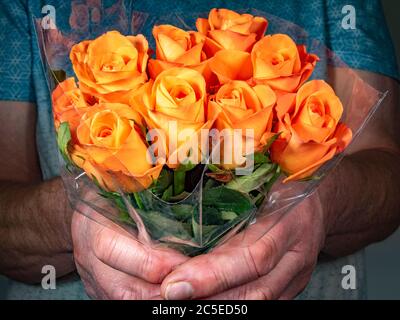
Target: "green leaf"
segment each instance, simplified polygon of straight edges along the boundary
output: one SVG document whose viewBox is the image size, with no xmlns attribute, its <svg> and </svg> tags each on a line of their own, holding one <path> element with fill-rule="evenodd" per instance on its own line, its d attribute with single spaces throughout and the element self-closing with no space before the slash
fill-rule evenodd
<svg viewBox="0 0 400 320">
<path fill-rule="evenodd" d="M 268 156 L 262 153 L 256 152 L 258 153 L 254 153 L 254 162 L 256 165 L 261 164 L 270 163 L 270 160 Z"/>
<path fill-rule="evenodd" d="M 173 196 L 173 185 L 170 185 L 163 193 L 161 199 L 167 202 L 169 202 L 171 197 Z"/>
<path fill-rule="evenodd" d="M 172 235 L 181 239 L 190 240 L 192 236 L 190 224 L 185 223 L 168 218 L 161 213 L 156 211 L 145 211 L 138 209 L 137 211 L 141 217 L 147 229 L 153 238 L 157 240 L 163 237 L 170 236 Z"/>
<path fill-rule="evenodd" d="M 260 192 L 254 197 L 253 197 L 252 201 L 255 205 L 256 207 L 260 207 L 265 198 L 265 192 Z"/>
<path fill-rule="evenodd" d="M 221 218 L 224 220 L 232 220 L 236 218 L 237 216 L 238 215 L 234 212 L 230 211 L 222 211 L 221 214 Z"/>
<path fill-rule="evenodd" d="M 57 143 L 62 156 L 67 164 L 67 165 L 71 165 L 72 163 L 68 151 L 68 146 L 71 139 L 71 135 L 70 131 L 69 124 L 68 122 L 65 122 L 61 123 L 57 133 Z"/>
<path fill-rule="evenodd" d="M 174 190 L 174 194 L 175 196 L 181 194 L 183 191 L 184 193 L 185 183 L 186 171 L 176 170 L 174 172 L 173 180 Z"/>
<path fill-rule="evenodd" d="M 203 237 L 203 242 L 204 244 L 204 240 L 208 240 L 207 238 L 209 237 L 211 233 L 212 233 L 220 227 L 219 225 L 203 225 L 203 231 L 202 229 Z"/>
<path fill-rule="evenodd" d="M 194 211 L 194 207 L 192 205 L 186 204 L 176 204 L 171 207 L 172 212 L 173 212 L 178 220 L 183 221 L 189 219 L 192 215 Z"/>
<path fill-rule="evenodd" d="M 135 226 L 136 224 L 135 222 L 129 214 L 125 202 L 122 197 L 122 195 L 116 192 L 109 192 L 104 190 L 100 188 L 100 192 L 98 194 L 104 198 L 108 199 L 109 200 L 118 208 L 119 212 L 119 219 L 121 222 L 129 224 Z"/>
<path fill-rule="evenodd" d="M 170 197 L 169 202 L 178 202 L 188 197 L 190 194 L 191 193 L 185 191 L 179 194 L 180 195 L 172 196 Z"/>
<path fill-rule="evenodd" d="M 277 167 L 274 173 L 270 179 L 264 184 L 264 188 L 265 192 L 269 192 L 273 185 L 277 180 L 280 177 L 281 173 L 281 169 L 279 165 L 277 165 Z"/>
<path fill-rule="evenodd" d="M 206 225 L 204 222 L 201 224 L 198 222 L 195 216 L 193 216 L 192 221 L 192 230 L 194 237 L 195 241 L 203 244 L 208 241 L 209 236 L 221 226 L 219 225 Z"/>
<path fill-rule="evenodd" d="M 199 243 L 202 242 L 203 245 L 208 242 L 210 237 L 220 226 L 218 225 L 201 225 L 197 222 L 195 218 L 193 218 L 192 221 L 192 227 L 194 239 Z M 200 230 L 202 235 L 201 240 L 203 241 L 200 241 Z"/>
<path fill-rule="evenodd" d="M 203 206 L 214 207 L 221 211 L 232 211 L 238 214 L 242 214 L 254 208 L 248 196 L 238 191 L 231 189 L 227 188 L 224 186 L 219 186 L 219 187 L 203 190 L 203 196 L 202 198 L 203 202 Z"/>
<path fill-rule="evenodd" d="M 231 170 L 225 170 L 218 167 L 212 164 L 208 164 L 207 167 L 211 172 L 212 173 L 206 173 L 206 176 L 211 178 L 216 181 L 224 183 L 226 183 L 232 180 L 233 176 L 233 174 Z"/>
<path fill-rule="evenodd" d="M 141 198 L 139 194 L 137 193 L 133 193 L 133 196 L 137 206 L 140 209 L 144 209 L 144 206 Z"/>
<path fill-rule="evenodd" d="M 194 164 L 189 161 L 189 162 L 184 164 L 180 164 L 178 168 L 174 171 L 177 172 L 175 171 L 181 172 L 185 172 L 189 171 L 193 169 L 198 165 L 196 164 Z"/>
<path fill-rule="evenodd" d="M 131 225 L 136 226 L 136 224 L 132 218 L 130 216 L 128 212 L 124 211 L 120 211 L 119 220 L 124 223 L 130 224 Z"/>
<path fill-rule="evenodd" d="M 248 221 L 251 216 L 252 218 L 254 211 L 247 211 L 246 213 L 231 220 L 225 220 L 224 223 L 219 225 L 203 226 L 203 235 L 202 239 L 205 252 L 214 247 L 227 233 L 239 223 L 243 221 Z"/>
<path fill-rule="evenodd" d="M 160 197 L 161 197 L 171 184 L 172 184 L 173 180 L 173 176 L 172 172 L 164 168 L 161 172 L 157 180 L 155 180 L 151 189 L 152 193 Z"/>
<path fill-rule="evenodd" d="M 215 186 L 218 183 L 213 179 L 207 179 L 206 183 L 204 185 L 203 189 L 206 190 L 211 188 Z"/>
<path fill-rule="evenodd" d="M 253 190 L 255 190 L 264 185 L 272 177 L 271 172 L 275 172 L 277 165 L 270 163 L 265 163 L 258 167 L 252 174 L 243 176 L 236 177 L 224 186 L 227 188 L 239 191 L 243 193 L 248 193 Z"/>
<path fill-rule="evenodd" d="M 122 195 L 116 192 L 109 192 L 104 190 L 100 188 L 100 192 L 98 194 L 104 198 L 108 199 L 109 200 L 114 203 L 119 210 L 120 212 L 124 212 L 128 214 L 128 211 L 125 202 L 122 197 Z"/>
<path fill-rule="evenodd" d="M 226 222 L 224 220 L 222 217 L 222 212 L 217 209 L 217 208 L 209 206 L 205 206 L 203 205 L 202 209 L 202 213 L 203 225 L 220 225 Z"/>
<path fill-rule="evenodd" d="M 191 224 L 193 236 L 194 236 L 194 240 L 198 243 L 201 242 L 201 227 L 199 223 L 197 221 L 195 216 L 193 216 L 192 219 L 192 224 Z"/>
</svg>

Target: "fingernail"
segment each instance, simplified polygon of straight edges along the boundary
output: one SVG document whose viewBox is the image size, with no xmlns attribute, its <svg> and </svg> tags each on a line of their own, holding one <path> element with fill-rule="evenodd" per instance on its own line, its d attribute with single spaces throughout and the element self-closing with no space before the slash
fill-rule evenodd
<svg viewBox="0 0 400 320">
<path fill-rule="evenodd" d="M 190 299 L 193 295 L 193 288 L 191 284 L 187 282 L 175 282 L 177 283 L 172 283 L 167 285 L 165 293 L 165 298 L 168 300 L 179 300 Z"/>
</svg>

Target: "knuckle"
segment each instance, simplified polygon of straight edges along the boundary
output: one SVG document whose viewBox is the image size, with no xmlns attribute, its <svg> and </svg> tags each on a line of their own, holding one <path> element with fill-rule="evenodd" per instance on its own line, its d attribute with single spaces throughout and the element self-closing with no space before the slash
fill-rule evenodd
<svg viewBox="0 0 400 320">
<path fill-rule="evenodd" d="M 270 270 L 273 266 L 278 252 L 276 243 L 274 239 L 268 235 L 261 238 L 256 242 L 249 248 L 249 253 L 258 274 L 260 276 L 264 274 Z"/>
<path fill-rule="evenodd" d="M 262 261 L 260 265 L 260 258 L 257 252 L 255 252 L 249 247 L 247 247 L 243 252 L 244 258 L 247 263 L 248 270 L 249 272 L 247 273 L 254 275 L 258 278 L 262 276 L 261 271 L 262 273 L 262 267 L 260 266 L 264 264 Z"/>
<path fill-rule="evenodd" d="M 147 249 L 145 249 L 141 255 L 138 270 L 141 276 L 146 280 L 152 283 L 160 283 L 164 278 L 172 269 L 169 262 L 166 259 L 159 256 L 152 251 Z"/>
<path fill-rule="evenodd" d="M 161 282 L 164 276 L 168 270 L 165 270 L 164 262 L 148 252 L 146 252 L 142 265 L 142 272 L 148 281 L 153 283 L 157 283 Z"/>
</svg>

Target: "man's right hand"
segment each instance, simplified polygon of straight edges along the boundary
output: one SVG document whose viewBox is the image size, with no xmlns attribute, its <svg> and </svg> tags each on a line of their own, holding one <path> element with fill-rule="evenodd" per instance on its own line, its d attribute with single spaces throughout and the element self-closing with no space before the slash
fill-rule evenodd
<svg viewBox="0 0 400 320">
<path fill-rule="evenodd" d="M 189 259 L 178 252 L 170 249 L 158 248 L 152 248 L 148 245 L 142 244 L 126 231 L 116 225 L 90 208 L 84 207 L 85 215 L 75 211 L 72 221 L 72 233 L 75 263 L 88 295 L 92 298 L 97 299 L 160 299 L 160 284 L 166 276 L 178 265 Z"/>
</svg>

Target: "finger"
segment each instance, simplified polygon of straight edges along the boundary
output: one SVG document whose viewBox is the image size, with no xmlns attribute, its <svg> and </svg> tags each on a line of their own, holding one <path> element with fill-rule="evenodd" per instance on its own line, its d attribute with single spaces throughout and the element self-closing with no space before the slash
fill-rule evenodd
<svg viewBox="0 0 400 320">
<path fill-rule="evenodd" d="M 217 250 L 208 254 L 196 257 L 179 266 L 166 277 L 163 282 L 161 288 L 162 296 L 168 299 L 183 299 L 207 297 L 254 280 L 267 273 L 278 263 L 291 245 L 290 238 L 284 226 L 277 225 L 261 238 L 251 245 L 243 247 L 231 248 L 227 247 L 222 250 Z M 248 236 L 252 236 L 249 231 Z"/>
<path fill-rule="evenodd" d="M 135 276 L 152 283 L 160 283 L 168 273 L 170 273 L 174 267 L 186 261 L 189 258 L 174 250 L 162 248 L 153 248 L 149 245 L 143 244 L 131 238 L 129 238 L 105 227 L 100 227 L 95 237 L 92 238 L 92 246 L 95 256 L 104 263 L 115 269 L 130 275 Z"/>
<path fill-rule="evenodd" d="M 227 299 L 232 300 L 270 300 L 277 299 L 294 278 L 303 270 L 304 265 L 299 255 L 293 252 L 288 252 L 281 260 L 272 271 L 256 280 L 246 284 L 226 291 L 211 297 L 209 299 L 223 300 Z"/>
<path fill-rule="evenodd" d="M 114 227 L 98 223 L 93 219 L 79 213 L 75 213 L 72 222 L 72 231 L 74 243 L 74 250 L 75 256 L 78 260 L 85 261 L 88 250 L 93 250 L 95 256 L 104 263 L 110 265 L 112 268 L 153 283 L 160 283 L 165 276 L 177 265 L 187 260 L 188 258 L 174 250 L 162 248 L 153 248 L 149 245 L 143 244 Z M 87 207 L 84 208 L 96 219 L 99 214 Z M 90 239 L 89 243 L 81 238 Z M 81 265 L 86 265 L 82 262 Z"/>
<path fill-rule="evenodd" d="M 145 300 L 154 298 L 160 296 L 160 285 L 149 283 L 141 279 L 129 275 L 114 269 L 99 260 L 93 264 L 93 269 L 92 276 L 95 282 L 95 290 L 102 292 L 103 294 L 101 295 L 103 299 L 122 300 Z"/>
</svg>

